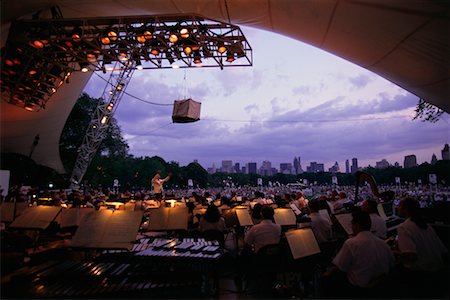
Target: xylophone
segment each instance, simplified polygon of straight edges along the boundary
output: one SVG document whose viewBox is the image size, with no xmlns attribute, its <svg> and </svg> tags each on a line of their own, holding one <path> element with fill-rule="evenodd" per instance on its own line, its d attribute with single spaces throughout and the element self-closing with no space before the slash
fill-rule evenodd
<svg viewBox="0 0 450 300">
<path fill-rule="evenodd" d="M 206 241 L 200 238 L 143 238 L 138 241 L 130 252 L 121 250 L 104 250 L 100 256 L 88 261 L 51 261 L 20 271 L 13 275 L 9 286 L 4 286 L 4 290 L 9 293 L 2 295 L 15 298 L 142 298 L 184 298 L 188 296 L 197 298 L 212 294 L 216 278 L 211 277 L 214 270 L 214 262 L 218 262 L 223 251 L 215 241 Z"/>
</svg>

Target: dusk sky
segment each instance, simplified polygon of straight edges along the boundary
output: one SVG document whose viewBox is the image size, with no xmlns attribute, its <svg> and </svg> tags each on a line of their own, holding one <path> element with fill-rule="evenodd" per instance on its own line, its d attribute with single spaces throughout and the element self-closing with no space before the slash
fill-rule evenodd
<svg viewBox="0 0 450 300">
<path fill-rule="evenodd" d="M 196 159 L 205 169 L 213 165 L 220 167 L 222 160 L 230 160 L 243 166 L 249 162 L 257 162 L 258 169 L 264 160 L 269 160 L 277 170 L 280 163 L 293 162 L 294 156 L 300 156 L 303 170 L 313 161 L 324 163 L 326 170 L 338 161 L 341 171 L 345 171 L 345 160 L 357 157 L 360 166 L 372 165 L 384 158 L 392 164 L 399 162 L 401 166 L 405 155 L 415 154 L 419 163 L 430 162 L 433 153 L 441 160 L 441 149 L 450 139 L 450 116 L 446 112 L 437 123 L 422 122 L 413 118 L 418 97 L 375 74 L 345 60 L 301 42 L 276 34 L 246 27 L 241 27 L 253 50 L 253 67 L 172 69 L 135 71 L 126 92 L 145 100 L 168 105 L 162 106 L 152 105 L 125 95 L 115 115 L 133 156 L 159 156 L 168 161 L 178 161 L 182 167 Z M 202 103 L 200 121 L 187 124 L 172 124 L 173 100 L 191 98 Z M 106 83 L 94 74 L 84 91 L 93 97 L 100 97 Z"/>
</svg>

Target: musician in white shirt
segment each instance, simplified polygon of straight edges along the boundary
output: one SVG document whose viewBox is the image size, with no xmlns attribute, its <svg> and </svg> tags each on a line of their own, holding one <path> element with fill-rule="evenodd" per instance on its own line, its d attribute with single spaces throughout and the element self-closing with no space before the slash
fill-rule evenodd
<svg viewBox="0 0 450 300">
<path fill-rule="evenodd" d="M 378 203 L 372 200 L 365 200 L 361 206 L 361 210 L 366 212 L 370 215 L 371 221 L 371 227 L 370 231 L 376 235 L 378 237 L 382 239 L 386 239 L 387 235 L 387 228 L 385 220 L 384 220 L 378 215 L 378 211 L 377 209 Z"/>
<path fill-rule="evenodd" d="M 311 226 L 316 239 L 319 244 L 329 241 L 332 237 L 332 228 L 330 223 L 325 217 L 321 216 L 318 212 L 320 208 L 320 203 L 316 200 L 309 202 L 309 208 L 310 212 L 309 216 L 311 220 Z"/>
</svg>

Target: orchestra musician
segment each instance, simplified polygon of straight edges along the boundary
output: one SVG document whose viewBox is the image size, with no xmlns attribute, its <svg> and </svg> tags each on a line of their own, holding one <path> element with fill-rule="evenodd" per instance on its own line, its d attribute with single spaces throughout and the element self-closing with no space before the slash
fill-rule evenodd
<svg viewBox="0 0 450 300">
<path fill-rule="evenodd" d="M 332 296 L 358 297 L 367 294 L 367 289 L 372 287 L 382 278 L 386 276 L 394 266 L 394 256 L 389 246 L 383 241 L 370 232 L 371 224 L 370 218 L 368 214 L 361 211 L 356 211 L 352 213 L 352 227 L 355 237 L 347 239 L 338 253 L 332 262 L 334 267 L 323 274 L 323 288 L 324 292 L 332 291 L 336 293 Z M 346 276 L 341 276 L 344 272 Z"/>
</svg>

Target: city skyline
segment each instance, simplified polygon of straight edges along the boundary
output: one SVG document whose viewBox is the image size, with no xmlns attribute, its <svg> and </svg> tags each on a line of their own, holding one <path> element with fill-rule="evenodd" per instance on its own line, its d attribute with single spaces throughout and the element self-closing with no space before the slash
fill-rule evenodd
<svg viewBox="0 0 450 300">
<path fill-rule="evenodd" d="M 450 141 L 450 116 L 446 112 L 437 123 L 431 123 L 413 119 L 418 97 L 373 73 L 324 51 L 280 35 L 251 28 L 241 27 L 254 50 L 254 63 L 253 67 L 219 68 L 204 68 L 136 71 L 126 90 L 132 97 L 125 95 L 115 114 L 124 137 L 130 148 L 129 153 L 138 157 L 157 156 L 186 165 L 196 158 L 201 165 L 208 167 L 225 159 L 242 162 L 270 160 L 274 165 L 290 161 L 295 156 L 301 156 L 303 168 L 312 161 L 323 163 L 328 168 L 337 160 L 342 170 L 346 159 L 357 157 L 361 166 L 372 165 L 384 158 L 392 164 L 396 162 L 402 164 L 405 155 L 416 154 L 418 163 L 430 161 L 433 153 L 439 156 L 442 146 Z M 171 117 L 174 100 L 191 98 L 202 103 L 200 121 L 186 124 L 173 124 Z M 93 97 L 99 97 L 105 83 L 96 72 L 83 90 Z M 271 47 L 267 47 L 267 40 L 277 47 L 277 53 L 290 53 L 293 55 L 274 55 Z M 148 100 L 162 105 L 149 105 Z"/>
</svg>

